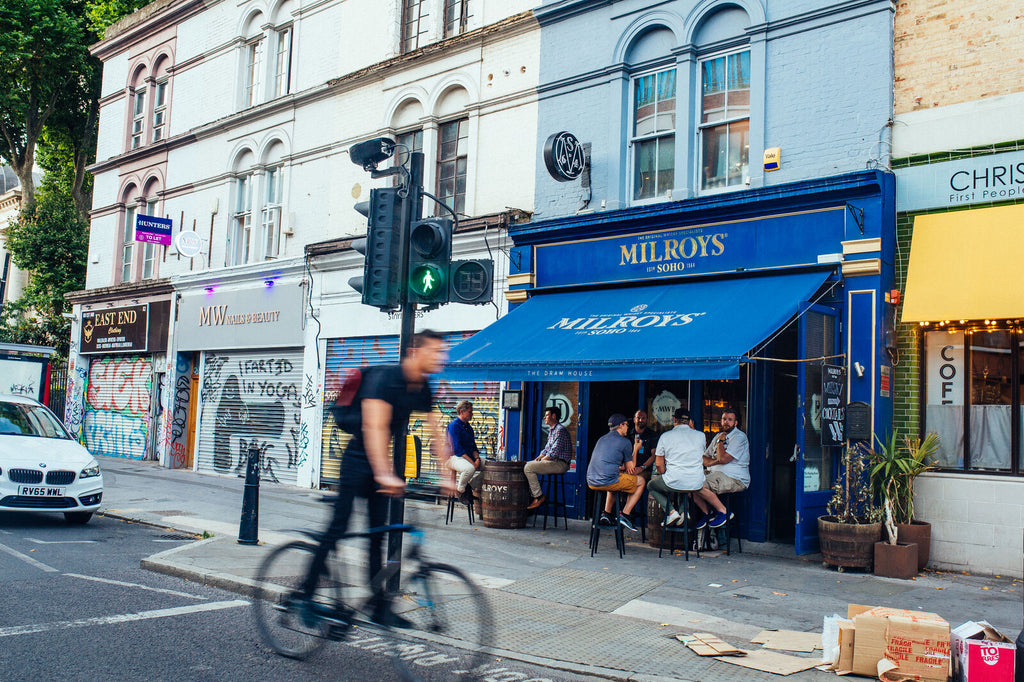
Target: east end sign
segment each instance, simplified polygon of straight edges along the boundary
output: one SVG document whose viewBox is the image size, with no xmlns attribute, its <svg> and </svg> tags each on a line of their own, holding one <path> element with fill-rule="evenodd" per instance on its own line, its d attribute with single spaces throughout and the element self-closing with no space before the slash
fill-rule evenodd
<svg viewBox="0 0 1024 682">
<path fill-rule="evenodd" d="M 535 247 L 536 287 L 553 287 L 606 282 L 627 282 L 818 264 L 820 255 L 841 253 L 844 234 L 845 209 L 838 207 L 820 210 L 770 216 L 753 220 L 724 222 L 585 240 L 539 245 Z"/>
<path fill-rule="evenodd" d="M 268 286 L 231 291 L 215 291 L 182 295 L 179 304 L 177 336 L 177 349 L 184 350 L 248 349 L 252 348 L 295 347 L 303 345 L 302 302 L 302 288 L 298 285 L 273 284 Z"/>
</svg>

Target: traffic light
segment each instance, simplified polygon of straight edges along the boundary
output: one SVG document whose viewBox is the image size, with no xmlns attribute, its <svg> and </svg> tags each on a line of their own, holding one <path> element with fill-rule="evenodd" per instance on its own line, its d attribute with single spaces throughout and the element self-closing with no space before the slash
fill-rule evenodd
<svg viewBox="0 0 1024 682">
<path fill-rule="evenodd" d="M 407 300 L 411 303 L 420 303 L 428 305 L 440 305 L 448 302 L 448 274 L 451 257 L 452 222 L 447 219 L 435 217 L 413 222 L 410 229 L 408 270 L 409 274 Z"/>
<path fill-rule="evenodd" d="M 448 300 L 453 303 L 476 304 L 486 304 L 491 302 L 493 297 L 493 276 L 494 262 L 490 259 L 464 260 L 452 261 L 449 270 L 449 293 Z"/>
<path fill-rule="evenodd" d="M 363 277 L 354 277 L 349 280 L 350 286 L 361 293 L 363 304 L 389 310 L 399 307 L 401 298 L 400 281 L 403 253 L 401 222 L 403 201 L 397 188 L 379 188 L 370 190 L 370 201 L 358 203 L 354 208 L 368 218 L 367 237 L 352 242 L 352 248 L 365 256 Z"/>
</svg>

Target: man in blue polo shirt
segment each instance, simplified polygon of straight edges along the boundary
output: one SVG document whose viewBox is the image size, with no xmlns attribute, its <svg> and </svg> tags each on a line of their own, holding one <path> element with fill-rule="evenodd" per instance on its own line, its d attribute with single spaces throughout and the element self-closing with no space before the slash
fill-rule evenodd
<svg viewBox="0 0 1024 682">
<path fill-rule="evenodd" d="M 456 407 L 457 417 L 447 426 L 447 436 L 452 449 L 452 456 L 448 461 L 448 465 L 456 474 L 456 487 L 461 502 L 468 505 L 473 503 L 473 490 L 479 490 L 482 484 L 483 466 L 475 440 L 475 434 L 470 422 L 473 416 L 473 406 L 470 401 L 462 400 Z"/>
</svg>

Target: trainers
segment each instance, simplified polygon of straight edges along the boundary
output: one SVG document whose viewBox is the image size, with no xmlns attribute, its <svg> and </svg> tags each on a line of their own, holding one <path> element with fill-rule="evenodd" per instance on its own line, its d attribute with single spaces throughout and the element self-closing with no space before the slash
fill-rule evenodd
<svg viewBox="0 0 1024 682">
<path fill-rule="evenodd" d="M 679 520 L 681 516 L 677 510 L 672 510 L 665 519 L 664 525 L 669 526 L 676 525 Z"/>
<path fill-rule="evenodd" d="M 727 515 L 722 512 L 716 512 L 707 522 L 711 528 L 718 528 L 726 524 L 727 520 Z"/>
<path fill-rule="evenodd" d="M 633 524 L 633 522 L 628 515 L 624 514 L 620 514 L 618 519 L 620 525 L 633 532 L 638 532 L 638 528 Z"/>
<path fill-rule="evenodd" d="M 597 524 L 601 526 L 608 527 L 615 525 L 611 518 L 607 513 L 602 513 Z"/>
<path fill-rule="evenodd" d="M 704 516 L 700 519 L 695 527 L 696 530 L 701 530 L 707 527 L 709 519 L 712 517 L 712 514 L 709 512 L 704 514 Z"/>
</svg>

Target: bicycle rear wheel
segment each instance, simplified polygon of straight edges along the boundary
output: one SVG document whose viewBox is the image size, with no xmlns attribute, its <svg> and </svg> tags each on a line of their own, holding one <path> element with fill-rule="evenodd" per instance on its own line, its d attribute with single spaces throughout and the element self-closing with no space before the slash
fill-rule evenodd
<svg viewBox="0 0 1024 682">
<path fill-rule="evenodd" d="M 482 590 L 459 569 L 448 564 L 425 564 L 407 579 L 401 599 L 395 598 L 394 611 L 411 622 L 414 629 L 439 635 L 451 640 L 451 644 L 464 652 L 458 665 L 457 679 L 477 679 L 476 671 L 488 660 L 487 650 L 493 643 L 494 620 L 492 611 Z M 405 680 L 418 680 L 415 648 L 407 652 L 399 647 L 392 652 L 396 668 Z"/>
<path fill-rule="evenodd" d="M 257 628 L 265 643 L 278 654 L 295 659 L 304 659 L 322 646 L 330 634 L 331 623 L 318 615 L 333 612 L 338 602 L 338 584 L 332 573 L 329 560 L 312 597 L 316 615 L 308 625 L 297 607 L 303 581 L 317 546 L 307 542 L 295 541 L 277 548 L 262 563 L 257 574 L 254 593 L 253 610 Z"/>
</svg>

